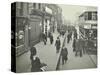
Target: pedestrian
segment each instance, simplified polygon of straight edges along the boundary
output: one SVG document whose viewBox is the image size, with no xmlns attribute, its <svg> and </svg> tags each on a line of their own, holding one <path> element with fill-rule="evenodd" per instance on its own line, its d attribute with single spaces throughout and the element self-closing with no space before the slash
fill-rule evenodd
<svg viewBox="0 0 100 75">
<path fill-rule="evenodd" d="M 77 38 L 77 30 L 75 30 L 74 33 L 74 38 L 78 39 Z"/>
<path fill-rule="evenodd" d="M 70 40 L 72 40 L 72 31 L 70 31 Z"/>
<path fill-rule="evenodd" d="M 74 37 L 73 42 L 73 52 L 75 52 L 75 48 L 76 40 Z"/>
<path fill-rule="evenodd" d="M 68 52 L 66 47 L 64 46 L 62 49 L 61 53 L 62 59 L 62 64 L 63 66 L 64 62 L 65 64 L 68 59 Z"/>
<path fill-rule="evenodd" d="M 50 37 L 50 42 L 52 45 L 53 41 L 53 35 L 51 33 L 49 39 Z"/>
<path fill-rule="evenodd" d="M 82 47 L 80 39 L 76 39 L 75 49 L 76 47 L 75 51 L 76 51 L 75 55 L 76 57 L 78 52 L 80 55 L 81 58 L 82 56 Z"/>
<path fill-rule="evenodd" d="M 41 62 L 40 64 L 40 60 L 37 56 L 36 58 L 37 51 L 36 53 L 36 48 L 34 47 L 32 47 L 30 51 L 31 53 L 30 57 L 31 61 L 31 66 L 32 64 L 31 71 L 32 72 L 42 71 L 40 69 Z"/>
<path fill-rule="evenodd" d="M 68 32 L 67 39 L 67 43 L 69 43 L 70 39 L 70 34 Z"/>
<path fill-rule="evenodd" d="M 86 48 L 86 43 L 85 39 L 80 39 L 80 43 L 82 46 L 82 50 L 84 55 L 86 53 L 86 49 L 85 46 Z"/>
<path fill-rule="evenodd" d="M 60 49 L 60 45 L 61 45 L 59 37 L 57 37 L 57 39 L 55 43 L 56 49 L 56 53 L 58 53 Z"/>
<path fill-rule="evenodd" d="M 32 64 L 31 71 L 32 72 L 36 72 L 43 71 L 42 68 L 43 67 L 47 65 L 45 64 L 40 62 L 40 59 L 36 56 L 37 52 L 35 47 L 32 47 L 30 51 L 31 53 L 30 57 L 31 61 L 31 66 Z"/>
<path fill-rule="evenodd" d="M 46 45 L 47 39 L 46 33 L 45 35 L 43 32 L 43 39 L 44 45 Z"/>
</svg>

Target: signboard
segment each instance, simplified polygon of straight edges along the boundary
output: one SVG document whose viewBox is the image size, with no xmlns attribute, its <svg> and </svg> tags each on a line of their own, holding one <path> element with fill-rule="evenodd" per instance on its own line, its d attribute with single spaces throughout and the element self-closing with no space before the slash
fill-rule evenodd
<svg viewBox="0 0 100 75">
<path fill-rule="evenodd" d="M 91 25 L 84 25 L 84 28 L 87 29 L 91 29 Z"/>
<path fill-rule="evenodd" d="M 50 14 L 52 14 L 52 10 L 50 8 L 46 7 L 45 8 L 46 12 Z"/>
<path fill-rule="evenodd" d="M 92 26 L 92 29 L 97 29 L 97 26 Z"/>
</svg>

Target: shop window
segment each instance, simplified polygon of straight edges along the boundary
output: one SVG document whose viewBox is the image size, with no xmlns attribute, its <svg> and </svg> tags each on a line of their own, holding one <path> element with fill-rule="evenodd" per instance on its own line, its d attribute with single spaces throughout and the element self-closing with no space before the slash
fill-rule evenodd
<svg viewBox="0 0 100 75">
<path fill-rule="evenodd" d="M 85 16 L 85 20 L 88 20 L 88 13 L 85 13 L 84 16 Z"/>
<path fill-rule="evenodd" d="M 16 29 L 17 27 L 16 31 L 15 36 L 16 34 L 16 46 L 20 46 L 24 44 L 24 28 L 23 21 L 24 20 L 21 19 L 17 20 L 17 25 Z"/>
</svg>

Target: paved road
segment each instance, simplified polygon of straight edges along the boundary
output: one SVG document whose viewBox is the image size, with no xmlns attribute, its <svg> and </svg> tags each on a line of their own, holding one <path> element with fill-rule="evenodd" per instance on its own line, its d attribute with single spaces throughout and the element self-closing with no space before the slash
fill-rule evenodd
<svg viewBox="0 0 100 75">
<path fill-rule="evenodd" d="M 73 51 L 72 45 L 73 41 L 72 39 L 68 45 L 66 41 L 66 46 L 68 50 L 68 60 L 63 66 L 61 61 L 60 63 L 60 68 L 59 66 L 60 70 L 66 70 L 75 69 L 79 69 L 92 68 L 96 68 L 96 66 L 92 60 L 91 59 L 89 55 L 87 54 L 86 54 L 81 57 L 79 56 L 75 57 L 75 53 Z M 95 61 L 97 61 L 97 58 L 95 58 Z M 67 39 L 66 38 L 66 40 L 67 40 Z"/>
</svg>

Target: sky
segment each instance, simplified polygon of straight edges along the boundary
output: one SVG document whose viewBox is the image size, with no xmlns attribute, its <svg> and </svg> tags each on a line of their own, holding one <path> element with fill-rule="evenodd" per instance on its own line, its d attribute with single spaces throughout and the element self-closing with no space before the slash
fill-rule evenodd
<svg viewBox="0 0 100 75">
<path fill-rule="evenodd" d="M 73 23 L 77 20 L 79 15 L 83 13 L 81 12 L 84 12 L 88 7 L 89 9 L 89 5 L 87 8 L 87 6 L 83 6 L 73 5 L 65 5 L 59 4 L 61 5 L 57 5 L 60 6 L 62 9 L 62 14 L 67 21 L 71 21 Z"/>
</svg>

